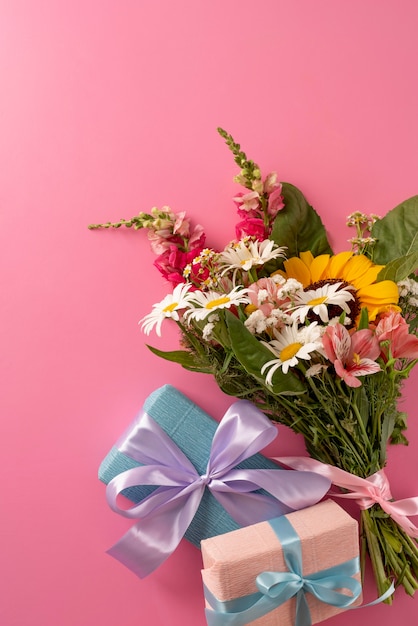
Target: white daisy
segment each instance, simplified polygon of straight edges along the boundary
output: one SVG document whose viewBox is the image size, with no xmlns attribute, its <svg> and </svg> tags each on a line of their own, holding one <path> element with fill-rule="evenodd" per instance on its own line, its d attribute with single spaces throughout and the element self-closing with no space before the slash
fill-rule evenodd
<svg viewBox="0 0 418 626">
<path fill-rule="evenodd" d="M 287 373 L 290 367 L 295 367 L 300 359 L 309 360 L 311 352 L 322 351 L 321 330 L 315 322 L 299 330 L 296 322 L 291 326 L 285 326 L 280 332 L 274 331 L 275 338 L 269 342 L 262 342 L 265 346 L 269 348 L 277 358 L 274 359 L 264 364 L 261 370 L 261 374 L 265 374 L 266 370 L 270 369 L 266 377 L 266 384 L 271 385 L 273 375 L 278 368 L 282 368 L 283 373 Z"/>
<path fill-rule="evenodd" d="M 340 289 L 342 282 L 326 284 L 317 288 L 299 292 L 294 295 L 295 309 L 291 315 L 294 320 L 304 323 L 306 317 L 311 311 L 320 317 L 321 321 L 325 323 L 329 322 L 328 307 L 330 305 L 339 306 L 346 314 L 350 313 L 350 309 L 347 302 L 354 300 L 354 296 L 349 287 Z"/>
<path fill-rule="evenodd" d="M 248 289 L 242 289 L 241 286 L 237 286 L 230 293 L 221 293 L 213 291 L 204 292 L 200 291 L 194 291 L 190 296 L 190 300 L 188 303 L 189 308 L 186 314 L 187 319 L 203 320 L 215 310 L 220 309 L 229 308 L 234 305 L 245 304 L 249 304 L 249 299 L 247 295 Z"/>
<path fill-rule="evenodd" d="M 220 260 L 223 274 L 233 269 L 233 281 L 238 270 L 248 271 L 254 266 L 263 265 L 269 261 L 278 257 L 285 258 L 284 248 L 276 246 L 275 242 L 267 239 L 261 242 L 253 240 L 249 238 L 245 238 L 240 241 L 232 244 L 223 251 L 220 255 Z"/>
<path fill-rule="evenodd" d="M 189 300 L 192 294 L 189 291 L 192 285 L 185 283 L 180 283 L 174 288 L 172 293 L 167 295 L 161 302 L 153 305 L 153 310 L 143 318 L 139 322 L 144 333 L 148 335 L 155 326 L 157 335 L 161 337 L 161 326 L 164 319 L 169 318 L 173 319 L 175 321 L 179 321 L 179 311 L 188 307 L 189 305 Z"/>
</svg>

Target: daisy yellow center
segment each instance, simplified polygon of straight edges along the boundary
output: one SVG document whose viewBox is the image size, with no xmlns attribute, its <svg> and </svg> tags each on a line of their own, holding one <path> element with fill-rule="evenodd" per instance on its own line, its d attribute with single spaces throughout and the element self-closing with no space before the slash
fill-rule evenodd
<svg viewBox="0 0 418 626">
<path fill-rule="evenodd" d="M 170 312 L 174 311 L 178 304 L 177 302 L 172 302 L 172 303 L 168 305 L 163 309 L 163 313 Z"/>
<path fill-rule="evenodd" d="M 290 344 L 281 350 L 280 355 L 280 360 L 283 362 L 288 360 L 294 357 L 303 345 L 303 344 L 299 342 L 295 342 Z"/>
<path fill-rule="evenodd" d="M 230 302 L 230 298 L 226 296 L 218 298 L 217 298 L 208 302 L 205 306 L 206 309 L 212 309 L 221 305 L 226 304 Z"/>
<path fill-rule="evenodd" d="M 322 304 L 327 300 L 327 297 L 325 296 L 321 296 L 323 297 L 319 297 L 311 299 L 307 304 L 310 306 L 314 306 Z"/>
</svg>

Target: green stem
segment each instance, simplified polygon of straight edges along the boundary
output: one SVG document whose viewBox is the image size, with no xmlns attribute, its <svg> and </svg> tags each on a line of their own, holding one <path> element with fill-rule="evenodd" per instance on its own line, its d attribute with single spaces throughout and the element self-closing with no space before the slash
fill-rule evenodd
<svg viewBox="0 0 418 626">
<path fill-rule="evenodd" d="M 109 222 L 98 224 L 92 224 L 88 225 L 88 229 L 98 229 L 105 228 L 103 229 L 114 228 L 119 228 L 123 226 L 130 228 L 133 226 L 135 230 L 143 228 L 143 221 L 149 219 L 153 219 L 152 215 L 141 213 L 139 216 L 135 216 L 128 220 L 122 219 L 117 222 Z"/>
<path fill-rule="evenodd" d="M 389 588 L 391 583 L 387 578 L 377 535 L 369 510 L 362 510 L 361 512 L 362 524 L 367 540 L 368 549 L 378 589 L 378 594 L 381 595 Z M 387 604 L 392 604 L 392 596 L 383 601 Z"/>
<path fill-rule="evenodd" d="M 413 596 L 418 586 L 416 581 L 412 575 L 407 562 L 405 558 L 402 558 L 402 554 L 397 554 L 390 545 L 386 544 L 385 547 L 385 553 L 391 568 L 396 576 L 397 586 L 402 585 L 408 595 Z"/>
<path fill-rule="evenodd" d="M 352 408 L 357 418 L 357 422 L 364 439 L 366 443 L 368 449 L 371 453 L 372 448 L 362 417 L 358 408 L 357 404 L 355 402 L 352 404 Z M 364 449 L 363 447 L 363 451 L 365 452 Z"/>
<path fill-rule="evenodd" d="M 339 434 L 344 443 L 351 451 L 354 457 L 356 458 L 362 468 L 364 465 L 364 461 L 367 457 L 364 450 L 363 446 L 361 446 L 364 457 L 362 458 L 355 447 L 342 429 L 339 421 L 332 410 L 330 410 L 329 405 L 325 402 L 323 397 L 318 391 L 313 381 L 312 377 L 305 377 L 317 400 L 321 406 L 330 418 L 334 426 Z M 307 372 L 303 365 L 299 364 L 304 374 Z"/>
</svg>

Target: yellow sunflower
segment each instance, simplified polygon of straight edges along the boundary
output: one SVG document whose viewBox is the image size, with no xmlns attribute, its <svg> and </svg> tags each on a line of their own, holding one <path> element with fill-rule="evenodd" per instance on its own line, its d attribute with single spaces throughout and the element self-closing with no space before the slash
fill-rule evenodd
<svg viewBox="0 0 418 626">
<path fill-rule="evenodd" d="M 364 255 L 356 255 L 350 251 L 342 252 L 333 256 L 326 254 L 315 257 L 309 251 L 301 253 L 299 257 L 292 257 L 284 262 L 284 271 L 277 272 L 286 278 L 293 278 L 299 281 L 306 288 L 311 288 L 327 281 L 341 281 L 346 284 L 354 287 L 358 311 L 362 308 L 367 308 L 370 322 L 374 320 L 378 314 L 390 310 L 401 310 L 396 306 L 400 295 L 397 286 L 393 281 L 387 280 L 376 282 L 376 278 L 384 266 L 374 264 Z"/>
</svg>

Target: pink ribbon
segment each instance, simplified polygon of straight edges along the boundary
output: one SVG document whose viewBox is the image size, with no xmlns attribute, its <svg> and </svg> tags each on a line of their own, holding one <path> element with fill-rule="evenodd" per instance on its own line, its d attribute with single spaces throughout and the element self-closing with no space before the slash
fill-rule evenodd
<svg viewBox="0 0 418 626">
<path fill-rule="evenodd" d="M 418 515 L 418 497 L 411 497 L 394 501 L 391 494 L 389 482 L 383 469 L 365 479 L 361 478 L 341 469 L 310 458 L 300 457 L 282 457 L 273 459 L 281 464 L 296 470 L 315 472 L 330 479 L 333 484 L 351 492 L 341 494 L 333 493 L 329 495 L 356 500 L 360 508 L 364 510 L 370 508 L 375 504 L 379 505 L 410 537 L 418 538 L 418 528 L 407 517 Z"/>
</svg>

